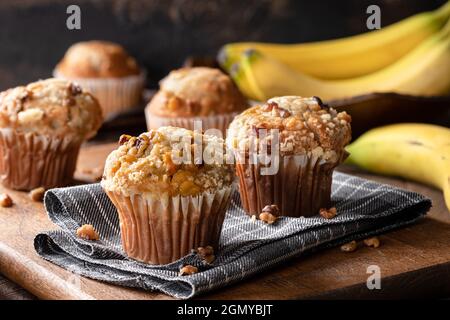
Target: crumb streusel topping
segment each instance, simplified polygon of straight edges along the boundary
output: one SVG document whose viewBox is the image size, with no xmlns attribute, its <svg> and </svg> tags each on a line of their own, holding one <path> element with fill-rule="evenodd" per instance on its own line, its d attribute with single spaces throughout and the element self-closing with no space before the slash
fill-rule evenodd
<svg viewBox="0 0 450 320">
<path fill-rule="evenodd" d="M 101 109 L 97 101 L 91 94 L 86 92 L 79 86 L 75 83 L 64 80 L 56 79 L 48 79 L 10 89 L 0 93 L 0 128 L 12 128 L 25 133 L 30 132 L 58 136 L 74 136 L 82 139 L 89 138 L 95 134 L 99 128 L 102 122 L 102 118 Z"/>
<path fill-rule="evenodd" d="M 244 110 L 247 106 L 247 102 L 229 77 L 218 69 L 203 67 L 194 67 L 192 68 L 184 68 L 173 71 L 160 82 L 160 89 L 149 104 L 150 112 L 156 115 L 167 117 L 180 117 L 207 116 L 211 115 L 238 112 Z"/>
<path fill-rule="evenodd" d="M 243 151 L 248 151 L 251 137 L 259 144 L 263 138 L 269 147 L 273 138 L 270 133 L 271 129 L 279 129 L 279 150 L 281 155 L 291 155 L 313 153 L 326 158 L 336 158 L 336 151 L 341 151 L 351 138 L 350 116 L 345 112 L 339 112 L 323 104 L 319 97 L 304 98 L 297 96 L 284 96 L 270 99 L 266 104 L 251 107 L 236 117 L 230 125 L 227 136 L 227 142 L 230 147 Z M 266 129 L 266 134 L 260 137 L 262 129 Z"/>
<path fill-rule="evenodd" d="M 103 188 L 108 191 L 118 192 L 125 195 L 138 194 L 159 195 L 163 194 L 187 196 L 194 196 L 204 192 L 214 191 L 232 185 L 234 178 L 234 167 L 225 161 L 226 148 L 223 139 L 194 132 L 186 129 L 173 127 L 160 127 L 162 128 L 143 133 L 137 137 L 122 135 L 119 142 L 120 146 L 109 155 L 106 161 L 103 179 L 101 183 Z M 198 141 L 197 145 L 201 150 L 200 156 L 207 150 L 214 149 L 219 157 L 213 157 L 211 161 L 200 160 L 195 152 L 194 141 Z M 220 154 L 224 159 L 220 161 Z"/>
<path fill-rule="evenodd" d="M 75 78 L 110 78 L 125 77 L 139 74 L 140 70 L 136 61 L 133 57 L 129 56 L 123 47 L 111 42 L 94 40 L 92 41 L 80 42 L 73 45 L 68 49 L 62 60 L 56 67 L 57 72 L 66 77 Z"/>
</svg>

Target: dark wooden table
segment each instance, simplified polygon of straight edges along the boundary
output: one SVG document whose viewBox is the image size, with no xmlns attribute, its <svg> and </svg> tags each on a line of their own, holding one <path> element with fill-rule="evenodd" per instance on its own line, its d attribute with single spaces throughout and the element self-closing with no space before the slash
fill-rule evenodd
<svg viewBox="0 0 450 320">
<path fill-rule="evenodd" d="M 342 167 L 339 169 L 364 177 L 399 186 L 425 194 L 433 200 L 433 206 L 427 218 L 416 224 L 381 236 L 382 246 L 377 249 L 362 247 L 352 253 L 343 253 L 337 247 L 307 256 L 298 257 L 273 269 L 236 284 L 199 297 L 201 299 L 297 299 L 320 298 L 392 298 L 445 297 L 450 295 L 450 214 L 445 206 L 440 192 L 422 185 L 391 178 L 380 177 L 364 173 L 351 168 Z M 6 190 L 0 186 L 0 192 L 8 192 L 15 202 L 13 208 L 0 208 L 0 272 L 39 298 L 46 299 L 172 299 L 164 294 L 120 287 L 77 276 L 42 259 L 36 254 L 33 245 L 33 238 L 40 231 L 56 228 L 49 220 L 41 203 L 31 202 L 26 193 Z M 92 180 L 99 172 L 106 156 L 117 145 L 109 143 L 84 147 L 78 160 L 77 178 L 83 180 Z M 366 273 L 368 265 L 379 265 L 382 276 L 382 290 L 368 290 L 366 284 L 368 274 Z"/>
</svg>

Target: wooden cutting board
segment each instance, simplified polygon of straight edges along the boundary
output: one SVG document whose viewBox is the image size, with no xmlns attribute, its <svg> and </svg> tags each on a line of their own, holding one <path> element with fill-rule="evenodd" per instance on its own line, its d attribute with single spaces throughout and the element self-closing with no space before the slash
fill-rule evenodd
<svg viewBox="0 0 450 320">
<path fill-rule="evenodd" d="M 381 236 L 382 247 L 375 249 L 362 246 L 353 253 L 342 253 L 339 248 L 333 248 L 306 256 L 299 257 L 270 270 L 244 281 L 199 297 L 201 299 L 289 299 L 312 298 L 397 298 L 442 297 L 450 295 L 450 214 L 445 206 L 440 192 L 421 185 L 396 179 L 379 177 L 363 173 L 343 166 L 341 170 L 367 178 L 395 185 L 422 193 L 433 200 L 433 206 L 428 216 L 417 224 Z M 172 299 L 165 294 L 115 286 L 75 275 L 40 258 L 33 249 L 33 240 L 36 234 L 42 231 L 57 228 L 48 218 L 42 204 L 31 200 L 26 193 L 8 190 L 0 186 L 0 192 L 6 192 L 14 199 L 14 206 L 10 208 L 0 208 L 0 273 L 23 287 L 41 299 Z M 83 147 L 79 159 L 76 177 L 80 180 L 91 181 L 100 176 L 105 157 L 116 145 L 111 143 Z M 381 290 L 369 290 L 366 285 L 368 276 L 367 267 L 371 265 L 379 265 L 381 272 Z"/>
</svg>

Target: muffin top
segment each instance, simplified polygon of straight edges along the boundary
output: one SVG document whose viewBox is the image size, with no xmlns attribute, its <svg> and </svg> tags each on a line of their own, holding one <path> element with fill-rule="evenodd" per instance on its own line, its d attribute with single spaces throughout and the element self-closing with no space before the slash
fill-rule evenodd
<svg viewBox="0 0 450 320">
<path fill-rule="evenodd" d="M 0 128 L 11 128 L 25 133 L 30 132 L 41 134 L 57 136 L 69 136 L 83 139 L 92 137 L 99 128 L 102 122 L 102 118 L 101 109 L 96 99 L 91 94 L 86 92 L 79 86 L 75 83 L 64 80 L 56 79 L 48 79 L 29 84 L 26 86 L 20 86 L 0 93 Z"/>
<path fill-rule="evenodd" d="M 205 116 L 243 111 L 247 106 L 246 100 L 239 91 L 230 78 L 218 69 L 203 67 L 194 67 L 192 68 L 183 68 L 170 72 L 160 83 L 160 89 L 150 102 L 148 106 L 151 113 L 159 116 L 168 117 L 182 117 Z"/>
<path fill-rule="evenodd" d="M 104 189 L 108 191 L 118 192 L 124 195 L 139 194 L 158 195 L 167 194 L 173 196 L 179 195 L 184 196 L 194 196 L 204 192 L 211 192 L 231 185 L 234 178 L 234 167 L 226 162 L 226 150 L 224 140 L 213 136 L 205 135 L 185 129 L 173 127 L 160 127 L 162 128 L 143 133 L 138 137 L 122 135 L 119 141 L 120 146 L 109 155 L 106 161 L 103 179 L 101 183 Z"/>
<path fill-rule="evenodd" d="M 227 135 L 227 142 L 230 147 L 248 153 L 251 139 L 254 139 L 257 146 L 261 143 L 266 143 L 271 146 L 274 137 L 272 129 L 278 130 L 279 138 L 279 151 L 281 155 L 291 155 L 304 154 L 312 152 L 326 158 L 336 158 L 351 138 L 350 116 L 345 112 L 339 112 L 323 104 L 319 97 L 304 98 L 297 96 L 284 96 L 270 99 L 266 104 L 252 107 L 236 117 L 230 125 Z"/>
<path fill-rule="evenodd" d="M 67 51 L 61 62 L 56 66 L 56 71 L 63 76 L 73 78 L 117 78 L 138 75 L 140 71 L 136 61 L 133 57 L 129 56 L 123 47 L 115 43 L 104 41 L 88 41 L 77 43 L 71 46 Z"/>
</svg>

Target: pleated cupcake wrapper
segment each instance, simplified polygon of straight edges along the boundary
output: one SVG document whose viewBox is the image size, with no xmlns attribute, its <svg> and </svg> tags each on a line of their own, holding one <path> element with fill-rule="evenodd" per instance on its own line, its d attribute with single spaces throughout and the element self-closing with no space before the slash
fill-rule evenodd
<svg viewBox="0 0 450 320">
<path fill-rule="evenodd" d="M 77 158 L 81 143 L 81 141 L 73 141 L 73 139 L 53 137 L 31 133 L 20 133 L 10 129 L 0 129 L 0 180 L 3 185 L 9 188 L 20 190 L 30 190 L 39 187 L 50 188 L 68 185 L 72 180 L 76 165 Z"/>
<path fill-rule="evenodd" d="M 116 192 L 106 191 L 108 196 L 116 207 L 119 214 L 122 246 L 127 256 L 139 261 L 152 264 L 165 264 L 175 261 L 189 253 L 196 248 L 209 245 L 217 248 L 226 211 L 231 199 L 232 187 L 227 187 L 212 193 L 206 193 L 193 197 L 168 196 L 158 197 L 145 196 L 137 194 L 126 196 Z"/>
<path fill-rule="evenodd" d="M 277 173 L 273 175 L 261 175 L 261 169 L 265 167 L 260 164 L 237 163 L 236 168 L 236 172 L 239 179 L 239 189 L 242 205 L 246 212 L 250 215 L 259 215 L 266 205 L 276 204 L 280 210 L 280 215 L 296 217 L 305 216 L 312 216 L 317 214 L 321 208 L 329 208 L 331 204 L 330 200 L 333 169 L 347 157 L 347 153 L 343 152 L 339 157 L 338 161 L 332 162 L 325 160 L 319 156 L 311 155 L 280 156 L 279 161 L 279 169 Z"/>
<path fill-rule="evenodd" d="M 163 117 L 152 114 L 147 106 L 145 111 L 147 126 L 148 129 L 157 129 L 163 126 L 172 126 L 185 128 L 191 130 L 195 129 L 194 125 L 195 121 L 202 121 L 202 130 L 205 131 L 209 129 L 219 129 L 222 133 L 222 138 L 225 138 L 227 129 L 229 125 L 234 118 L 238 114 L 236 113 L 222 114 L 209 116 L 199 117 Z"/>
<path fill-rule="evenodd" d="M 66 77 L 54 69 L 53 73 L 54 77 L 61 78 L 73 81 L 79 84 L 84 89 L 93 94 L 98 100 L 102 109 L 104 118 L 107 119 L 137 106 L 142 101 L 142 93 L 145 82 L 145 74 L 144 72 L 139 75 L 120 78 L 74 78 Z"/>
</svg>

